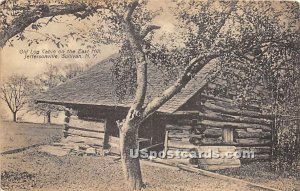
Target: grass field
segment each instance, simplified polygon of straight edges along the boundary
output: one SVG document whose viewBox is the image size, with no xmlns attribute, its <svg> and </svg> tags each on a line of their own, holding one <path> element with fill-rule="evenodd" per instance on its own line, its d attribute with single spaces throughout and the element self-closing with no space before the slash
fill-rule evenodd
<svg viewBox="0 0 300 191">
<path fill-rule="evenodd" d="M 1 153 L 9 150 L 14 149 L 25 147 L 38 144 L 47 144 L 54 141 L 59 141 L 62 136 L 62 125 L 35 124 L 31 123 L 19 123 L 5 122 L 1 122 L 0 127 L 0 149 Z"/>
</svg>

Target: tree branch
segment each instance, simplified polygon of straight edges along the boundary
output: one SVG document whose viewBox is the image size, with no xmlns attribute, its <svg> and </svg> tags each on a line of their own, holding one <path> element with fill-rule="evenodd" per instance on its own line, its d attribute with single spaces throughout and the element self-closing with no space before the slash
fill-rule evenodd
<svg viewBox="0 0 300 191">
<path fill-rule="evenodd" d="M 40 5 L 29 10 L 26 10 L 29 8 L 23 7 L 22 7 L 18 9 L 23 10 L 25 11 L 21 15 L 14 19 L 12 21 L 8 26 L 1 31 L 0 32 L 0 47 L 4 47 L 4 46 L 9 39 L 25 30 L 25 28 L 29 26 L 31 24 L 42 18 L 48 17 L 52 17 L 60 15 L 65 15 L 72 14 L 85 11 L 88 7 L 86 4 L 63 4 L 61 5 Z M 96 9 L 104 8 L 103 6 L 97 6 L 93 8 Z"/>
<path fill-rule="evenodd" d="M 1 100 L 2 98 L 6 103 L 11 111 L 12 112 L 14 112 L 12 107 L 7 97 L 7 93 L 8 93 L 7 89 L 3 86 L 2 86 L 1 90 L 4 97 L 1 96 Z"/>
<path fill-rule="evenodd" d="M 150 25 L 141 33 L 140 38 L 143 39 L 152 31 L 155 30 L 162 28 L 159 26 L 154 25 Z"/>
<path fill-rule="evenodd" d="M 131 21 L 131 17 L 135 9 L 138 5 L 138 1 L 134 1 L 128 9 L 124 20 L 126 28 L 127 37 L 129 41 L 131 47 L 134 54 L 136 64 L 137 80 L 137 86 L 135 96 L 135 98 L 132 104 L 127 116 L 127 120 L 132 120 L 135 116 L 139 116 L 145 99 L 147 87 L 147 61 L 146 56 L 142 49 L 141 40 L 140 36 L 136 33 L 135 28 L 132 22 Z"/>
<path fill-rule="evenodd" d="M 131 20 L 132 15 L 134 11 L 138 5 L 138 3 L 139 5 L 138 0 L 135 0 L 128 8 L 128 10 L 126 14 L 125 15 L 124 20 L 128 22 L 129 21 Z"/>
<path fill-rule="evenodd" d="M 226 21 L 231 14 L 235 9 L 236 7 L 237 1 L 234 1 L 230 2 L 230 7 L 229 5 L 228 11 L 223 11 L 225 12 L 224 15 L 223 15 L 221 20 L 216 27 L 215 30 L 214 30 L 211 32 L 210 39 L 214 39 L 215 40 L 223 27 L 225 25 Z M 215 41 L 215 45 L 217 42 L 218 41 Z"/>
</svg>

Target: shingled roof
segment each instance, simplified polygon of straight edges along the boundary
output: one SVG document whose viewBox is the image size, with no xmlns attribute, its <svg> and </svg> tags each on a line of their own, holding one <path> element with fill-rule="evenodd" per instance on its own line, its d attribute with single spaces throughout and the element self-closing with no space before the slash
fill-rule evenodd
<svg viewBox="0 0 300 191">
<path fill-rule="evenodd" d="M 119 99 L 115 90 L 116 86 L 113 80 L 111 69 L 114 65 L 110 57 L 92 67 L 78 76 L 40 95 L 36 100 L 38 102 L 64 105 L 71 104 L 78 105 L 82 104 L 86 105 L 103 106 L 115 106 L 128 107 L 133 99 L 133 96 L 126 96 L 121 100 Z M 212 61 L 204 67 L 182 90 L 158 109 L 159 112 L 172 113 L 185 103 L 206 84 L 209 78 L 216 70 L 216 62 Z M 163 85 L 164 77 L 163 72 L 152 65 L 148 66 L 148 82 L 149 84 L 147 92 L 147 101 L 150 101 L 154 97 L 162 93 L 173 81 L 169 81 L 167 84 Z"/>
</svg>

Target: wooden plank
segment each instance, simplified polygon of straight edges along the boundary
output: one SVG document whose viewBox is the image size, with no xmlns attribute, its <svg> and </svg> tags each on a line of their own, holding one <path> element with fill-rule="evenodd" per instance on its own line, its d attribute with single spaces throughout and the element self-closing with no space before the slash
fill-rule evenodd
<svg viewBox="0 0 300 191">
<path fill-rule="evenodd" d="M 104 133 L 96 132 L 87 131 L 80 129 L 81 130 L 69 128 L 68 133 L 69 134 L 83 136 L 85 137 L 98 138 L 104 139 L 104 135 L 106 135 Z"/>
<path fill-rule="evenodd" d="M 250 123 L 267 125 L 271 125 L 272 121 L 272 120 L 265 119 L 261 118 L 256 118 L 240 116 L 236 116 L 227 114 L 214 112 L 210 110 L 205 110 L 204 109 L 205 113 L 201 112 L 199 112 L 199 117 L 202 119 L 214 120 L 219 121 L 235 122 L 246 123 Z"/>
<path fill-rule="evenodd" d="M 151 145 L 140 150 L 150 150 L 155 148 L 160 147 L 164 145 L 163 141 L 162 143 L 158 143 L 158 144 Z"/>
<path fill-rule="evenodd" d="M 190 138 L 197 138 L 202 139 L 206 136 L 204 134 L 200 134 L 198 135 L 194 134 L 190 134 L 189 137 Z"/>
<path fill-rule="evenodd" d="M 111 142 L 109 143 L 110 147 L 120 148 L 120 143 L 113 143 Z"/>
<path fill-rule="evenodd" d="M 207 127 L 205 131 L 202 133 L 206 136 L 204 137 L 211 138 L 218 138 L 222 136 L 222 130 L 221 128 Z"/>
<path fill-rule="evenodd" d="M 199 165 L 240 165 L 240 161 L 239 158 L 231 157 L 233 158 L 200 158 L 198 159 L 199 163 Z"/>
<path fill-rule="evenodd" d="M 242 129 L 251 128 L 262 129 L 266 131 L 271 131 L 271 127 L 269 126 L 257 124 L 240 123 L 230 122 L 223 122 L 208 120 L 201 120 L 203 121 L 198 121 L 198 124 L 202 125 L 206 125 L 215 127 L 224 128 L 238 128 Z"/>
<path fill-rule="evenodd" d="M 89 138 L 93 138 L 98 139 L 99 137 L 92 136 L 79 134 L 73 133 L 67 133 L 68 136 L 79 136 Z"/>
<path fill-rule="evenodd" d="M 217 138 L 201 138 L 203 139 L 198 139 L 198 141 L 194 141 L 192 142 L 196 145 L 220 145 L 225 144 L 223 145 L 228 144 L 232 144 L 230 143 L 226 143 L 222 141 L 224 140 Z"/>
<path fill-rule="evenodd" d="M 176 118 L 169 119 L 169 123 L 167 124 L 175 124 L 179 125 L 190 126 L 194 125 L 194 121 L 191 119 L 182 118 L 174 117 Z"/>
<path fill-rule="evenodd" d="M 97 131 L 104 132 L 105 130 L 105 123 L 94 121 L 90 121 L 79 119 L 78 117 L 72 116 L 70 118 L 69 126 L 77 128 L 81 128 L 87 130 L 87 129 Z"/>
<path fill-rule="evenodd" d="M 199 111 L 193 110 L 195 111 L 177 111 L 169 115 L 176 116 L 178 117 L 179 116 L 198 116 L 199 115 Z"/>
<path fill-rule="evenodd" d="M 189 131 L 175 130 L 168 130 L 168 137 L 171 137 L 173 135 L 182 135 L 182 136 L 186 135 L 190 135 L 191 133 Z"/>
<path fill-rule="evenodd" d="M 271 132 L 248 132 L 244 130 L 238 129 L 236 129 L 237 135 L 236 139 L 237 138 L 271 138 L 272 136 L 271 137 Z"/>
<path fill-rule="evenodd" d="M 199 146 L 197 147 L 197 151 L 201 152 L 202 151 L 216 150 L 222 153 L 225 152 L 229 152 L 227 151 L 234 152 L 236 151 L 236 147 L 234 146 L 226 146 L 222 145 L 220 146 Z"/>
<path fill-rule="evenodd" d="M 67 127 L 67 131 L 70 129 L 78 130 L 82 131 L 86 131 L 98 133 L 105 133 L 102 131 L 89 129 L 77 127 L 71 126 L 68 125 Z"/>
<path fill-rule="evenodd" d="M 232 115 L 243 116 L 258 118 L 261 118 L 272 119 L 274 116 L 270 114 L 263 114 L 258 112 L 243 110 L 238 109 L 226 108 L 227 107 L 217 105 L 213 103 L 207 102 L 206 102 L 202 105 L 206 108 L 212 110 L 216 112 L 219 112 Z"/>
<path fill-rule="evenodd" d="M 208 164 L 210 165 L 206 165 L 202 164 L 204 165 L 199 165 L 199 169 L 200 168 L 204 170 L 214 171 L 218 170 L 235 168 L 238 168 L 242 165 L 238 164 L 220 164 L 214 165 Z"/>
<path fill-rule="evenodd" d="M 251 146 L 266 145 L 271 145 L 271 139 L 261 139 L 253 138 L 249 138 L 247 139 L 236 139 L 237 144 L 241 146 L 244 145 Z"/>
<path fill-rule="evenodd" d="M 252 146 L 248 147 L 237 147 L 237 151 L 251 151 L 255 153 L 253 154 L 271 154 L 272 150 L 270 146 L 266 146 L 258 147 L 260 146 L 255 147 L 251 147 Z"/>
<path fill-rule="evenodd" d="M 256 133 L 263 132 L 263 130 L 262 129 L 248 128 L 246 129 L 244 130 L 248 132 L 249 132 L 253 133 L 252 132 Z"/>
<path fill-rule="evenodd" d="M 192 143 L 185 141 L 168 141 L 168 147 L 171 148 L 186 149 L 192 149 L 197 148 L 197 146 L 192 144 Z"/>
<path fill-rule="evenodd" d="M 67 142 L 82 143 L 94 145 L 94 144 L 97 145 L 103 146 L 103 139 L 97 138 L 84 137 L 76 135 L 71 135 L 67 137 L 66 140 Z"/>
<path fill-rule="evenodd" d="M 168 140 L 179 141 L 181 141 L 183 139 L 179 137 L 169 137 Z"/>
<path fill-rule="evenodd" d="M 192 149 L 180 148 L 173 148 L 169 147 L 168 150 L 168 151 L 172 151 L 177 152 L 175 151 L 186 152 L 190 152 L 191 150 Z"/>
<path fill-rule="evenodd" d="M 217 100 L 207 99 L 206 102 L 222 107 L 235 110 L 240 110 L 243 108 L 239 105 L 237 105 L 232 102 L 232 103 L 225 102 L 220 100 Z M 245 109 L 244 108 L 245 112 L 248 112 L 252 114 L 252 113 L 257 115 L 261 115 L 261 112 L 257 111 L 254 111 Z M 258 109 L 260 109 L 259 107 Z"/>
<path fill-rule="evenodd" d="M 232 105 L 237 105 L 234 102 L 234 100 L 228 98 L 215 96 L 206 94 L 205 93 L 201 93 L 201 97 L 208 99 L 219 101 L 226 102 Z M 271 108 L 264 105 L 260 105 L 253 103 L 250 104 L 248 105 L 249 104 L 245 105 L 246 104 L 238 105 L 239 108 L 239 106 L 243 108 L 247 108 L 247 107 L 251 109 L 259 110 L 263 109 L 269 111 L 271 110 Z"/>
<path fill-rule="evenodd" d="M 189 130 L 193 129 L 193 127 L 189 125 L 184 125 L 170 124 L 166 124 L 166 130 Z"/>
<path fill-rule="evenodd" d="M 200 147 L 198 146 L 207 145 L 234 145 L 237 143 L 224 143 L 221 139 L 215 138 L 203 138 L 201 139 L 195 140 L 191 139 L 192 143 L 189 141 L 183 141 L 179 140 L 177 141 L 173 140 L 169 140 L 168 142 L 168 146 L 172 148 L 185 149 L 192 149 Z"/>
<path fill-rule="evenodd" d="M 119 144 L 120 142 L 120 138 L 119 137 L 109 136 L 109 141 L 107 142 L 112 143 Z"/>
<path fill-rule="evenodd" d="M 164 146 L 164 152 L 166 153 L 168 150 L 168 141 L 169 135 L 169 131 L 166 131 L 165 133 Z"/>
<path fill-rule="evenodd" d="M 172 133 L 174 134 L 169 133 L 168 136 L 168 138 L 193 138 L 191 137 L 198 138 L 202 138 L 205 136 L 202 134 L 198 135 L 194 134 L 190 134 L 189 132 L 189 134 L 183 133 Z"/>
<path fill-rule="evenodd" d="M 233 129 L 231 128 L 224 128 L 222 132 L 222 138 L 224 142 L 228 143 L 232 143 L 233 141 Z"/>
</svg>

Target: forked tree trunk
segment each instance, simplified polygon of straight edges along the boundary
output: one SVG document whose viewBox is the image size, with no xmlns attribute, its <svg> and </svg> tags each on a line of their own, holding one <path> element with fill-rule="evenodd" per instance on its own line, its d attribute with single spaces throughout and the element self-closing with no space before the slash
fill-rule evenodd
<svg viewBox="0 0 300 191">
<path fill-rule="evenodd" d="M 17 122 L 17 112 L 13 112 L 13 122 Z"/>
<path fill-rule="evenodd" d="M 130 149 L 135 149 L 132 151 L 136 151 L 137 148 L 138 150 L 138 129 L 139 125 L 140 124 L 125 120 L 127 121 L 124 123 L 120 132 L 120 139 L 121 159 L 122 167 L 127 187 L 130 190 L 138 190 L 142 189 L 143 185 L 142 176 L 140 166 L 139 158 L 132 158 L 130 155 Z"/>
</svg>

